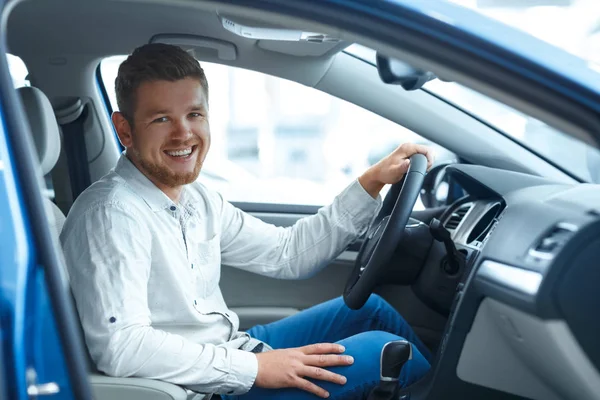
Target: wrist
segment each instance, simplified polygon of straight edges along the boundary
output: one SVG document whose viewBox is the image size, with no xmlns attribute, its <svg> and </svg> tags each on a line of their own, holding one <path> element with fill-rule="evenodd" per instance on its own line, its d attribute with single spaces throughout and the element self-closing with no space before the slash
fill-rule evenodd
<svg viewBox="0 0 600 400">
<path fill-rule="evenodd" d="M 357 179 L 366 192 L 370 194 L 372 198 L 377 198 L 378 195 L 385 185 L 386 184 L 382 182 L 375 176 L 377 175 L 374 167 L 371 167 Z"/>
</svg>

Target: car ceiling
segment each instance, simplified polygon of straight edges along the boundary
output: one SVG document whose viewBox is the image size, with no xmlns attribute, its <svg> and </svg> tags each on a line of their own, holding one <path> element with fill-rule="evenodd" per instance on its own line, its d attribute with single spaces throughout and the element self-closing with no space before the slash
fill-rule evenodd
<svg viewBox="0 0 600 400">
<path fill-rule="evenodd" d="M 322 43 L 258 41 L 236 35 L 223 28 L 217 13 L 251 26 L 275 27 L 276 25 L 233 15 L 222 7 L 218 9 L 209 3 L 183 4 L 179 2 L 165 4 L 118 1 L 70 1 L 66 0 L 52 1 L 25 0 L 18 4 L 11 13 L 8 24 L 8 44 L 11 52 L 26 60 L 45 58 L 49 64 L 67 63 L 70 55 L 85 55 L 101 58 L 118 54 L 128 54 L 142 43 L 147 43 L 154 35 L 174 34 L 193 35 L 217 39 L 234 44 L 237 49 L 237 59 L 232 62 L 218 59 L 214 51 L 203 51 L 196 55 L 201 60 L 218 62 L 277 75 L 279 70 L 286 69 L 288 78 L 313 87 L 326 72 L 334 55 L 351 43 L 341 42 L 336 44 Z"/>
</svg>

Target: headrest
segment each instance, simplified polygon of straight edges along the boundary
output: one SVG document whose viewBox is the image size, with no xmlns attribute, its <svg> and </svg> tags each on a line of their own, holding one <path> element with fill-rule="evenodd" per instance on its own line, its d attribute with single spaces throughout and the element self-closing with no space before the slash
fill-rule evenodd
<svg viewBox="0 0 600 400">
<path fill-rule="evenodd" d="M 21 97 L 31 130 L 37 151 L 43 175 L 48 174 L 54 167 L 59 157 L 61 144 L 58 124 L 53 110 L 50 101 L 42 91 L 34 87 L 22 87 L 17 90 Z"/>
</svg>

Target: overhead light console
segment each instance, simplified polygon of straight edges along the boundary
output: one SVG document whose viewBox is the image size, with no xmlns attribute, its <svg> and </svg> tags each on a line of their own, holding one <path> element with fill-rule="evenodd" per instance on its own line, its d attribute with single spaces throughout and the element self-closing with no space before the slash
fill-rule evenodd
<svg viewBox="0 0 600 400">
<path fill-rule="evenodd" d="M 309 32 L 298 30 L 280 28 L 258 27 L 247 26 L 231 20 L 222 16 L 219 16 L 222 24 L 225 29 L 239 36 L 255 40 L 291 41 L 302 42 L 310 42 L 317 43 L 332 42 L 336 43 L 340 41 L 339 39 L 321 33 Z"/>
</svg>

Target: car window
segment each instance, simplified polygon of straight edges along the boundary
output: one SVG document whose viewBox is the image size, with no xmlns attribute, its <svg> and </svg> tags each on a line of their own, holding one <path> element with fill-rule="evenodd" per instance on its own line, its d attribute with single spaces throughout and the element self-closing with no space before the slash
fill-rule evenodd
<svg viewBox="0 0 600 400">
<path fill-rule="evenodd" d="M 205 185 L 218 191 L 229 201 L 238 202 L 312 205 L 320 206 L 331 203 L 334 197 L 371 165 L 389 153 L 398 145 L 407 141 L 429 143 L 412 131 L 355 105 L 309 87 L 293 82 L 252 71 L 202 62 L 210 87 L 210 117 L 212 137 L 212 146 L 199 178 Z M 125 57 L 111 57 L 101 63 L 101 72 L 113 110 L 117 110 L 114 83 L 119 65 Z M 424 208 L 419 199 L 417 208 Z"/>
</svg>

